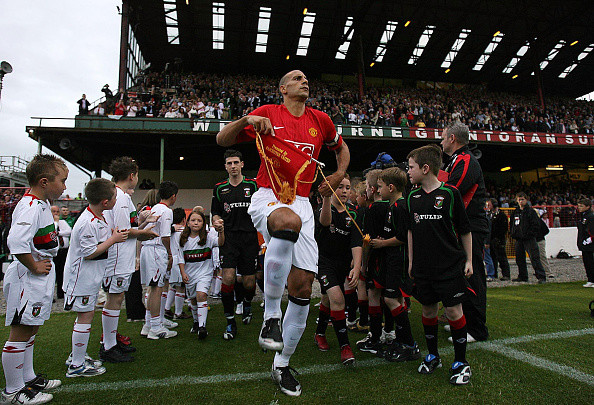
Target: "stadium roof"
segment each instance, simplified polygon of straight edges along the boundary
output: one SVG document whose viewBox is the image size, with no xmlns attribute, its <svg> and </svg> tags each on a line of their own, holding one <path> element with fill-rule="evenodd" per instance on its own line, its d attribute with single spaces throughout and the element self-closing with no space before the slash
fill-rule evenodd
<svg viewBox="0 0 594 405">
<path fill-rule="evenodd" d="M 130 3 L 129 20 L 144 58 L 153 68 L 160 69 L 177 58 L 186 69 L 194 71 L 280 75 L 291 69 L 300 68 L 311 77 L 325 73 L 351 75 L 357 73 L 359 62 L 364 66 L 366 76 L 443 82 L 486 84 L 492 89 L 516 92 L 535 92 L 538 75 L 531 74 L 540 68 L 544 92 L 548 95 L 581 96 L 594 90 L 594 51 L 594 1 L 585 0 L 543 1 L 509 0 L 496 1 L 478 0 L 374 0 L 296 0 L 213 1 L 197 0 L 124 0 Z"/>
</svg>

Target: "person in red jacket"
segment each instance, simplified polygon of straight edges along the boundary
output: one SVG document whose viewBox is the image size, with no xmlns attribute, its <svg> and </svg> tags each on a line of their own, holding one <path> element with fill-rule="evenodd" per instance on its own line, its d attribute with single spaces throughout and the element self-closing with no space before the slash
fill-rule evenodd
<svg viewBox="0 0 594 405">
<path fill-rule="evenodd" d="M 488 339 L 488 329 L 486 325 L 486 274 L 483 259 L 483 248 L 489 232 L 489 226 L 484 208 L 486 197 L 486 192 L 482 170 L 478 161 L 468 148 L 469 138 L 469 127 L 459 121 L 455 121 L 444 130 L 441 143 L 444 153 L 450 156 L 450 160 L 444 166 L 448 175 L 446 183 L 457 188 L 462 196 L 471 227 L 472 237 L 472 253 L 473 273 L 468 281 L 476 295 L 471 297 L 463 303 L 464 313 L 467 321 L 468 341 L 484 340 Z"/>
</svg>

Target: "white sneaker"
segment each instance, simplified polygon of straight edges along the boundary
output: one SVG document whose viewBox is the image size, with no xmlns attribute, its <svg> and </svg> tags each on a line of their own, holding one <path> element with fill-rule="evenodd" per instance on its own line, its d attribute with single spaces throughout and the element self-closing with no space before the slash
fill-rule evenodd
<svg viewBox="0 0 594 405">
<path fill-rule="evenodd" d="M 165 318 L 163 321 L 163 326 L 169 329 L 170 329 L 174 328 L 178 326 L 178 323 L 172 321 Z"/>
<path fill-rule="evenodd" d="M 97 367 L 99 367 L 103 365 L 102 361 L 93 359 L 87 354 L 89 353 L 85 353 L 85 361 L 91 362 L 93 364 Z M 70 353 L 68 358 L 65 363 L 66 366 L 70 366 L 70 365 L 72 361 L 72 353 Z"/>
<path fill-rule="evenodd" d="M 25 383 L 26 387 L 32 388 L 36 391 L 41 392 L 48 392 L 57 388 L 61 386 L 62 384 L 61 380 L 55 379 L 48 379 L 39 373 L 34 379 Z"/>
<path fill-rule="evenodd" d="M 472 335 L 468 334 L 467 335 L 467 343 L 472 343 L 477 341 Z M 451 336 L 447 338 L 449 342 L 453 342 L 453 340 Z M 448 324 L 447 326 L 449 326 Z"/>
<path fill-rule="evenodd" d="M 243 302 L 242 302 L 238 304 L 237 304 L 235 312 L 236 315 L 242 315 L 243 313 Z"/>
<path fill-rule="evenodd" d="M 395 340 L 396 336 L 395 330 L 393 330 L 389 332 L 387 332 L 383 329 L 382 328 L 382 333 L 380 337 L 380 342 L 383 343 L 389 344 L 393 342 Z"/>
<path fill-rule="evenodd" d="M 44 404 L 49 402 L 53 399 L 53 395 L 41 392 L 38 392 L 33 389 L 29 387 L 24 387 L 23 389 L 11 394 L 7 394 L 3 389 L 0 395 L 0 403 L 5 404 Z"/>
<path fill-rule="evenodd" d="M 447 325 L 443 325 L 445 326 L 443 327 L 446 332 L 451 332 L 451 327 L 448 323 Z"/>
<path fill-rule="evenodd" d="M 594 283 L 592 282 L 588 282 L 584 284 L 583 287 L 590 288 L 594 288 Z"/>
<path fill-rule="evenodd" d="M 81 366 L 77 367 L 73 367 L 72 364 L 68 367 L 68 369 L 66 373 L 66 377 L 70 378 L 79 377 L 92 377 L 104 374 L 106 371 L 105 367 L 101 366 L 98 367 L 94 364 L 86 360 Z"/>
<path fill-rule="evenodd" d="M 356 342 L 357 346 L 358 344 L 362 344 L 366 342 L 370 339 L 371 339 L 372 334 L 370 333 L 372 332 L 368 332 L 368 334 L 362 339 Z"/>
<path fill-rule="evenodd" d="M 154 340 L 162 339 L 163 338 L 167 339 L 168 338 L 174 337 L 178 334 L 177 333 L 176 331 L 171 331 L 163 326 L 161 328 L 155 331 L 151 329 L 148 333 L 147 338 Z"/>
<path fill-rule="evenodd" d="M 141 336 L 147 336 L 150 330 L 150 324 L 147 324 L 146 321 L 142 328 L 141 333 L 140 331 Z"/>
</svg>

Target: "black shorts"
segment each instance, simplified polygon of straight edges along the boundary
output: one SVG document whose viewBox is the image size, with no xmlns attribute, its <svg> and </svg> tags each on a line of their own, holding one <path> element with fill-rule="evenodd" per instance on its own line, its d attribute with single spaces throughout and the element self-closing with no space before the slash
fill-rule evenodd
<svg viewBox="0 0 594 405">
<path fill-rule="evenodd" d="M 246 276 L 253 275 L 256 273 L 258 262 L 259 246 L 257 232 L 239 232 L 225 231 L 225 244 L 220 248 L 219 252 L 222 268 L 236 268 L 238 274 Z"/>
<path fill-rule="evenodd" d="M 378 254 L 378 251 L 371 251 L 368 259 L 366 273 L 366 285 L 367 289 L 372 289 L 377 288 L 382 289 L 385 287 L 386 281 L 385 268 L 382 255 Z"/>
<path fill-rule="evenodd" d="M 319 257 L 318 264 L 318 272 L 317 277 L 321 287 L 322 294 L 326 294 L 327 290 L 338 285 L 341 289 L 344 289 L 344 285 L 347 277 L 350 271 L 350 263 L 346 263 L 331 259 L 322 257 Z"/>
<path fill-rule="evenodd" d="M 404 269 L 404 265 L 403 258 L 396 255 L 380 255 L 371 267 L 371 276 L 368 278 L 367 285 L 369 289 L 377 288 L 382 289 L 382 296 L 389 298 L 399 298 L 403 296 L 410 296 L 412 292 L 412 282 L 408 276 L 408 274 Z M 370 268 L 368 263 L 368 269 Z"/>
<path fill-rule="evenodd" d="M 414 279 L 413 296 L 423 305 L 431 305 L 441 301 L 445 307 L 452 307 L 461 303 L 466 300 L 473 294 L 467 281 L 462 274 L 458 277 L 444 280 Z"/>
</svg>

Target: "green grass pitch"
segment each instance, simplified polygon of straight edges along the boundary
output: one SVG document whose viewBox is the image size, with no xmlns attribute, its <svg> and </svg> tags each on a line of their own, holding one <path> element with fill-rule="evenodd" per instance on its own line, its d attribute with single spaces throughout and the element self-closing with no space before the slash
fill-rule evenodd
<svg viewBox="0 0 594 405">
<path fill-rule="evenodd" d="M 418 361 L 406 363 L 390 363 L 354 349 L 357 361 L 352 368 L 339 365 L 339 352 L 333 329 L 329 327 L 327 334 L 331 348 L 330 352 L 319 352 L 313 343 L 317 308 L 312 305 L 306 330 L 290 364 L 303 374 L 297 376 L 304 390 L 300 398 L 289 398 L 280 392 L 269 377 L 273 353 L 262 353 L 257 342 L 262 314 L 259 304 L 254 305 L 255 318 L 251 325 L 244 326 L 238 318 L 239 335 L 232 341 L 223 341 L 224 322 L 221 304 L 212 305 L 207 324 L 210 335 L 204 342 L 189 334 L 191 319 L 180 322 L 177 338 L 153 342 L 139 335 L 142 323 L 126 323 L 124 313 L 120 319 L 121 333 L 132 337 L 138 350 L 134 364 L 106 364 L 107 372 L 100 377 L 66 379 L 64 362 L 70 351 L 70 339 L 75 314 L 54 314 L 37 335 L 35 349 L 35 370 L 63 380 L 63 387 L 54 394 L 54 404 L 120 403 L 125 404 L 182 404 L 187 403 L 218 404 L 301 404 L 482 403 L 505 403 L 594 404 L 594 318 L 590 317 L 588 304 L 594 297 L 594 290 L 581 287 L 581 283 L 565 283 L 488 289 L 488 323 L 491 335 L 490 342 L 469 344 L 468 359 L 474 372 L 469 386 L 455 387 L 448 384 L 449 368 L 453 359 L 452 345 L 447 340 L 448 335 L 440 326 L 439 345 L 444 366 L 428 377 L 417 373 Z M 420 316 L 420 305 L 413 301 L 411 319 L 414 335 L 426 355 L 426 350 Z M 95 315 L 88 354 L 97 359 L 101 329 L 101 316 L 99 310 Z M 364 335 L 352 333 L 350 337 L 352 347 Z M 9 329 L 5 327 L 3 338 L 7 338 Z"/>
</svg>

